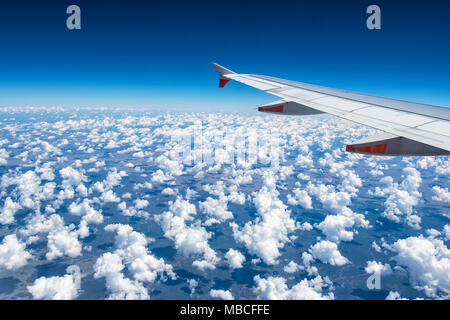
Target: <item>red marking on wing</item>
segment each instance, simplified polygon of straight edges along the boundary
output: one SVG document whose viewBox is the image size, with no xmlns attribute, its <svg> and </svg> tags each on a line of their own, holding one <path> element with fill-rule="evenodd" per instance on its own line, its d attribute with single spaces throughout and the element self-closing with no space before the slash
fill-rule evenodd
<svg viewBox="0 0 450 320">
<path fill-rule="evenodd" d="M 346 151 L 351 152 L 358 152 L 372 154 L 385 154 L 386 152 L 387 144 L 385 143 L 383 144 L 381 144 L 363 147 L 355 148 L 355 147 L 351 145 L 347 145 L 346 147 Z"/>
<path fill-rule="evenodd" d="M 222 88 L 231 80 L 229 79 L 219 79 L 219 87 Z"/>
<path fill-rule="evenodd" d="M 259 106 L 258 111 L 267 112 L 271 112 L 282 113 L 284 109 L 284 106 L 282 105 L 278 105 L 280 106 L 276 106 L 267 108 L 260 107 Z"/>
</svg>

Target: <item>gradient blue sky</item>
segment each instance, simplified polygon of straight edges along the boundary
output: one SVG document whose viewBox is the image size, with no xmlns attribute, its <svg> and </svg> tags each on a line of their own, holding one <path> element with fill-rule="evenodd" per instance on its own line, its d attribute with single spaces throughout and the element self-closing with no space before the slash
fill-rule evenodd
<svg viewBox="0 0 450 320">
<path fill-rule="evenodd" d="M 237 72 L 261 74 L 377 95 L 445 106 L 450 106 L 450 1 L 422 1 L 400 0 L 343 1 L 313 0 L 295 1 L 140 1 L 136 0 L 80 1 L 30 1 L 17 0 L 0 2 L 0 106 L 7 106 L 114 106 L 176 108 L 184 110 L 253 110 L 258 106 L 276 99 L 264 93 L 237 83 L 229 83 L 225 89 L 218 89 L 217 74 L 208 62 L 217 62 Z M 70 31 L 66 29 L 66 7 L 71 4 L 78 4 L 82 11 L 82 31 Z M 366 27 L 366 7 L 371 4 L 379 4 L 382 12 L 382 31 L 369 31 Z"/>
</svg>

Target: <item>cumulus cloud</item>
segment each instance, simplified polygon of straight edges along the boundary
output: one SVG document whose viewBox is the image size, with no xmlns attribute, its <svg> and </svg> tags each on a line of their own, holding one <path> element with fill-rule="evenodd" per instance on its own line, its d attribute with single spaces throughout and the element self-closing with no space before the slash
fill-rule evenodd
<svg viewBox="0 0 450 320">
<path fill-rule="evenodd" d="M 146 203 L 140 202 L 139 201 L 139 205 L 135 206 L 128 207 L 126 203 L 127 202 L 122 201 L 118 206 L 118 207 L 122 212 L 125 216 L 135 216 L 147 218 L 149 216 L 148 212 L 147 212 L 143 210 L 138 210 L 138 206 L 141 207 Z M 146 201 L 148 200 L 144 200 L 142 201 Z"/>
<path fill-rule="evenodd" d="M 203 187 L 203 189 L 213 195 L 218 196 L 219 200 L 225 203 L 230 202 L 239 204 L 243 205 L 246 199 L 244 194 L 238 191 L 238 185 L 234 184 L 226 185 L 223 181 L 219 181 L 212 185 L 208 184 Z"/>
<path fill-rule="evenodd" d="M 447 248 L 442 240 L 433 238 L 426 238 L 420 236 L 418 237 L 410 237 L 405 239 L 401 239 L 397 241 L 390 247 L 397 255 L 393 258 L 398 264 L 407 268 L 409 275 L 411 284 L 416 288 L 424 291 L 427 296 L 434 298 L 441 296 L 449 298 L 450 294 L 450 279 L 448 275 L 450 274 L 450 250 Z"/>
<path fill-rule="evenodd" d="M 341 211 L 344 207 L 348 206 L 351 202 L 351 197 L 349 193 L 345 192 L 339 192 L 341 191 L 336 192 L 334 186 L 328 185 L 328 186 L 323 184 L 315 185 L 309 182 L 306 189 L 308 193 L 318 198 L 324 207 L 326 209 L 337 213 Z"/>
<path fill-rule="evenodd" d="M 21 209 L 21 205 L 15 202 L 9 197 L 5 200 L 3 208 L 0 214 L 0 223 L 3 224 L 11 224 L 15 221 L 14 216 L 17 211 Z"/>
<path fill-rule="evenodd" d="M 40 177 L 33 171 L 29 170 L 24 173 L 17 173 L 11 176 L 7 174 L 3 175 L 1 179 L 1 187 L 5 189 L 12 185 L 16 185 L 16 191 L 19 197 L 19 201 L 20 205 L 26 208 L 33 209 L 39 208 L 40 202 L 43 200 L 47 200 L 51 199 L 54 195 L 55 183 L 49 182 L 42 186 Z"/>
<path fill-rule="evenodd" d="M 1 149 L 0 150 L 0 165 L 6 165 L 8 161 L 7 158 L 9 157 L 9 153 L 3 148 Z"/>
<path fill-rule="evenodd" d="M 149 205 L 149 201 L 144 199 L 136 199 L 135 202 L 135 207 L 138 209 L 142 209 L 148 206 Z"/>
<path fill-rule="evenodd" d="M 198 223 L 191 223 L 197 213 L 196 207 L 187 200 L 183 200 L 179 195 L 175 202 L 169 202 L 170 206 L 168 211 L 154 217 L 163 230 L 166 237 L 174 241 L 176 249 L 186 256 L 190 256 L 197 257 L 201 259 L 193 262 L 194 266 L 202 270 L 209 269 L 215 269 L 215 265 L 220 261 L 215 252 L 207 242 L 211 237 L 211 233 L 207 232 L 205 228 L 201 227 Z"/>
<path fill-rule="evenodd" d="M 295 221 L 290 216 L 290 212 L 287 207 L 278 197 L 279 193 L 276 188 L 274 172 L 267 171 L 263 173 L 264 183 L 263 187 L 257 192 L 253 192 L 253 200 L 259 216 L 253 221 L 248 222 L 241 228 L 234 222 L 229 224 L 233 230 L 233 236 L 238 241 L 244 243 L 249 252 L 258 256 L 267 264 L 277 264 L 277 259 L 280 255 L 280 249 L 284 247 L 285 243 L 290 241 L 288 235 L 296 229 Z"/>
<path fill-rule="evenodd" d="M 78 233 L 73 226 L 62 226 L 56 230 L 51 230 L 47 237 L 48 241 L 47 244 L 48 248 L 48 252 L 46 254 L 46 259 L 51 260 L 66 255 L 73 258 L 83 255 L 81 254 L 82 248 L 78 238 Z"/>
<path fill-rule="evenodd" d="M 53 300 L 71 300 L 77 298 L 80 292 L 80 287 L 81 281 L 80 270 L 78 266 L 72 265 L 67 268 L 67 274 L 61 277 L 56 276 L 52 277 L 41 277 L 35 280 L 32 285 L 27 286 L 28 291 L 31 293 L 34 299 Z"/>
<path fill-rule="evenodd" d="M 383 276 L 391 275 L 393 272 L 391 266 L 388 264 L 384 264 L 380 262 L 372 261 L 367 261 L 367 265 L 365 268 L 365 272 L 369 274 L 375 274 L 373 273 L 379 274 Z"/>
<path fill-rule="evenodd" d="M 236 250 L 232 249 L 228 249 L 230 250 L 226 253 L 225 257 L 228 263 L 232 269 L 242 268 L 242 265 L 245 260 L 245 259 L 244 255 L 240 252 Z"/>
<path fill-rule="evenodd" d="M 444 226 L 443 232 L 446 240 L 450 240 L 450 224 L 449 226 L 448 224 Z"/>
<path fill-rule="evenodd" d="M 233 218 L 233 213 L 227 210 L 227 202 L 222 200 L 209 197 L 204 202 L 200 202 L 199 207 L 201 211 L 210 217 L 205 223 L 205 225 L 210 225 L 214 223 L 219 223 Z"/>
<path fill-rule="evenodd" d="M 314 258 L 318 259 L 324 263 L 326 263 L 337 266 L 341 266 L 349 263 L 348 259 L 341 255 L 339 251 L 336 243 L 327 240 L 323 240 L 310 247 L 309 251 Z"/>
<path fill-rule="evenodd" d="M 311 168 L 314 166 L 314 162 L 313 162 L 311 153 L 306 154 L 308 155 L 300 154 L 298 155 L 296 159 L 296 164 L 301 167 L 307 168 Z"/>
<path fill-rule="evenodd" d="M 109 293 L 108 299 L 113 300 L 143 300 L 150 299 L 150 297 L 147 290 L 139 280 L 130 280 L 123 275 L 122 271 L 125 267 L 122 262 L 122 258 L 119 254 L 107 252 L 98 258 L 94 266 L 95 271 L 94 276 L 96 278 L 104 277 L 106 281 L 106 287 Z"/>
<path fill-rule="evenodd" d="M 323 278 L 319 276 L 310 280 L 306 279 L 301 280 L 300 282 L 290 288 L 288 286 L 285 279 L 281 277 L 269 277 L 265 279 L 255 275 L 254 279 L 256 286 L 252 289 L 257 296 L 257 299 L 270 300 L 330 300 L 334 299 L 334 295 L 331 291 L 332 287 L 332 283 L 327 277 Z M 323 293 L 324 289 L 329 291 L 327 293 Z"/>
<path fill-rule="evenodd" d="M 434 186 L 432 189 L 433 193 L 435 194 L 432 198 L 433 200 L 438 201 L 450 203 L 450 193 L 448 190 L 448 188 L 441 188 L 438 186 Z"/>
<path fill-rule="evenodd" d="M 397 291 L 390 291 L 387 297 L 386 296 L 386 300 L 409 300 L 405 298 L 403 298 L 401 297 L 399 292 Z"/>
<path fill-rule="evenodd" d="M 41 174 L 40 176 L 42 180 L 47 180 L 51 181 L 54 180 L 55 176 L 54 171 L 49 163 L 45 163 L 42 167 L 35 168 L 37 169 L 35 171 Z"/>
<path fill-rule="evenodd" d="M 172 188 L 165 188 L 161 193 L 161 194 L 166 195 L 175 195 L 176 193 L 176 191 Z"/>
<path fill-rule="evenodd" d="M 365 218 L 364 215 L 353 212 L 348 206 L 351 202 L 351 196 L 348 192 L 336 191 L 335 186 L 321 184 L 315 185 L 309 182 L 306 190 L 312 195 L 318 198 L 324 208 L 333 212 L 337 215 L 327 215 L 323 221 L 315 226 L 326 235 L 327 239 L 335 242 L 346 241 L 352 241 L 355 233 L 358 233 L 355 229 L 356 227 L 363 228 L 369 228 L 370 224 Z"/>
<path fill-rule="evenodd" d="M 294 273 L 300 270 L 304 269 L 304 268 L 293 261 L 290 261 L 284 268 L 283 270 L 287 273 Z"/>
<path fill-rule="evenodd" d="M 318 270 L 316 266 L 313 266 L 310 264 L 314 262 L 314 258 L 311 254 L 307 252 L 303 252 L 302 255 L 302 260 L 304 267 L 305 267 L 308 274 L 310 276 L 318 275 Z"/>
<path fill-rule="evenodd" d="M 301 189 L 297 188 L 293 190 L 295 196 L 291 196 L 289 193 L 287 197 L 288 199 L 288 203 L 292 205 L 299 205 L 306 209 L 312 209 L 312 200 L 308 193 L 304 190 L 299 190 Z"/>
<path fill-rule="evenodd" d="M 197 281 L 194 279 L 188 279 L 187 281 L 190 291 L 190 296 L 194 296 L 193 295 L 195 292 L 198 285 L 198 281 Z"/>
<path fill-rule="evenodd" d="M 160 183 L 160 184 L 165 183 L 174 179 L 174 178 L 170 173 L 166 173 L 160 169 L 157 170 L 157 171 L 152 174 L 152 178 L 151 179 L 153 182 Z"/>
<path fill-rule="evenodd" d="M 5 236 L 0 246 L 0 267 L 4 268 L 8 270 L 14 270 L 22 267 L 27 264 L 28 260 L 32 258 L 31 254 L 24 249 L 26 249 L 26 245 L 17 239 L 17 235 L 14 234 Z"/>
<path fill-rule="evenodd" d="M 227 290 L 217 290 L 214 289 L 210 290 L 210 295 L 213 299 L 214 298 L 225 300 L 234 300 L 234 297 L 233 297 L 231 292 Z"/>
<path fill-rule="evenodd" d="M 78 232 L 80 237 L 83 238 L 89 236 L 90 232 L 88 226 L 90 223 L 99 224 L 103 223 L 103 216 L 100 211 L 95 210 L 91 205 L 91 201 L 85 198 L 82 203 L 78 204 L 74 202 L 69 206 L 69 212 L 74 215 L 82 216 Z"/>
<path fill-rule="evenodd" d="M 106 190 L 108 191 L 103 192 L 100 197 L 101 200 L 106 203 L 107 202 L 120 202 L 120 198 L 111 190 Z"/>
<path fill-rule="evenodd" d="M 325 219 L 317 225 L 317 228 L 323 232 L 329 240 L 336 242 L 343 241 L 352 241 L 355 233 L 358 233 L 353 229 L 356 227 L 365 228 L 369 228 L 369 223 L 362 214 L 357 214 L 347 207 L 344 207 L 340 213 L 336 215 L 327 215 Z M 353 230 L 348 230 L 350 228 Z"/>
<path fill-rule="evenodd" d="M 61 176 L 65 181 L 67 183 L 73 186 L 77 186 L 81 183 L 87 181 L 87 177 L 84 174 L 77 170 L 69 166 L 64 168 L 60 170 L 60 174 Z"/>
<path fill-rule="evenodd" d="M 117 234 L 115 238 L 116 252 L 122 257 L 128 269 L 133 275 L 134 278 L 141 281 L 150 282 L 154 282 L 157 276 L 160 275 L 164 281 L 166 279 L 165 274 L 174 280 L 176 276 L 172 270 L 172 265 L 166 264 L 162 258 L 157 258 L 149 252 L 147 248 L 148 240 L 143 234 L 133 231 L 132 227 L 128 225 L 118 224 L 112 224 L 105 227 L 105 231 L 115 231 Z"/>
<path fill-rule="evenodd" d="M 403 179 L 400 184 L 394 183 L 392 177 L 385 177 L 379 181 L 387 186 L 384 188 L 375 187 L 374 196 L 387 196 L 385 203 L 385 211 L 383 212 L 383 216 L 390 220 L 398 223 L 402 221 L 406 222 L 411 227 L 415 229 L 420 229 L 421 217 L 414 213 L 413 208 L 418 204 L 422 194 L 418 191 L 422 181 L 420 172 L 410 166 L 403 169 L 402 174 Z"/>
<path fill-rule="evenodd" d="M 142 234 L 134 231 L 131 226 L 120 224 L 112 224 L 105 227 L 106 231 L 116 232 L 115 241 L 116 250 L 113 252 L 107 252 L 98 258 L 94 266 L 94 278 L 104 277 L 109 294 L 108 299 L 128 299 L 133 300 L 150 298 L 147 290 L 143 284 L 144 282 L 153 283 L 159 276 L 162 281 L 166 281 L 168 277 L 175 280 L 176 276 L 172 270 L 172 266 L 165 263 L 162 258 L 157 258 L 147 249 L 148 239 Z M 123 271 L 126 267 L 134 279 L 132 280 L 124 276 Z"/>
<path fill-rule="evenodd" d="M 30 217 L 25 228 L 18 230 L 23 236 L 28 237 L 27 243 L 31 243 L 39 239 L 35 236 L 41 233 L 47 233 L 47 245 L 48 251 L 46 254 L 46 259 L 51 260 L 66 255 L 74 258 L 82 255 L 82 246 L 78 238 L 83 233 L 78 230 L 76 230 L 73 224 L 66 226 L 62 217 L 56 214 L 53 214 L 47 217 L 39 213 L 37 213 Z"/>
</svg>

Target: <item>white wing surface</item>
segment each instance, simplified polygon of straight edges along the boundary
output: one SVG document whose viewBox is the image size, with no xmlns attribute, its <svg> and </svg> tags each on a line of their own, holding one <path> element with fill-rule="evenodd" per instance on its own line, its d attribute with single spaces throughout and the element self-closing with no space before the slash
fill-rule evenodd
<svg viewBox="0 0 450 320">
<path fill-rule="evenodd" d="M 224 87 L 230 80 L 234 80 L 269 93 L 282 99 L 273 103 L 257 108 L 262 112 L 290 115 L 306 115 L 322 113 L 326 113 L 383 131 L 383 133 L 348 145 L 346 150 L 350 152 L 378 155 L 407 156 L 450 155 L 450 109 L 448 108 L 410 102 L 367 95 L 270 77 L 266 76 L 247 74 L 238 74 L 213 63 L 214 68 L 220 73 L 220 87 Z"/>
</svg>

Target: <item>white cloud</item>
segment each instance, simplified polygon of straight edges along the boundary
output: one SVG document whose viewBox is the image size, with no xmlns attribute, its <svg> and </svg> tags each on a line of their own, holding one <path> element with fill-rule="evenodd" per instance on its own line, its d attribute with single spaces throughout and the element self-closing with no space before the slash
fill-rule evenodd
<svg viewBox="0 0 450 320">
<path fill-rule="evenodd" d="M 422 195 L 419 190 L 422 180 L 419 172 L 415 168 L 407 167 L 402 170 L 403 176 L 402 184 L 394 183 L 392 177 L 386 177 L 380 180 L 380 182 L 385 183 L 386 187 L 382 189 L 376 186 L 374 194 L 377 196 L 387 196 L 385 203 L 385 210 L 382 215 L 391 220 L 398 223 L 404 221 L 411 227 L 415 229 L 420 229 L 421 217 L 413 213 L 414 206 L 418 205 L 420 199 Z"/>
<path fill-rule="evenodd" d="M 227 210 L 227 202 L 219 199 L 216 199 L 209 197 L 203 202 L 199 202 L 199 207 L 201 211 L 210 217 L 205 223 L 205 225 L 210 225 L 214 223 L 220 223 L 233 218 L 233 213 Z"/>
<path fill-rule="evenodd" d="M 26 265 L 28 260 L 32 258 L 31 254 L 25 250 L 26 245 L 18 240 L 16 234 L 4 236 L 3 242 L 0 245 L 0 267 L 6 268 L 8 270 L 14 270 L 22 267 Z"/>
<path fill-rule="evenodd" d="M 41 174 L 41 179 L 43 180 L 47 180 L 51 181 L 54 180 L 55 177 L 53 169 L 51 168 L 49 164 L 46 164 L 42 167 L 38 168 L 36 168 L 36 172 L 42 173 Z"/>
<path fill-rule="evenodd" d="M 302 255 L 302 259 L 303 265 L 304 265 L 309 276 L 319 275 L 318 274 L 318 270 L 316 266 L 312 266 L 311 263 L 314 262 L 314 258 L 311 254 L 307 252 L 303 252 Z"/>
<path fill-rule="evenodd" d="M 403 298 L 401 297 L 399 292 L 397 291 L 390 291 L 387 297 L 386 296 L 386 300 L 409 300 L 405 298 Z"/>
<path fill-rule="evenodd" d="M 0 148 L 0 165 L 6 165 L 8 161 L 7 158 L 9 157 L 9 153 L 5 150 L 7 149 L 2 148 L 1 150 Z"/>
<path fill-rule="evenodd" d="M 78 204 L 74 202 L 69 206 L 69 212 L 74 215 L 82 216 L 78 232 L 80 237 L 83 238 L 89 236 L 90 232 L 88 226 L 89 223 L 100 224 L 103 222 L 103 216 L 100 211 L 95 210 L 91 205 L 91 201 L 85 198 L 82 203 Z"/>
<path fill-rule="evenodd" d="M 449 226 L 448 224 L 444 226 L 443 232 L 445 236 L 446 241 L 447 240 L 450 240 L 450 224 Z"/>
<path fill-rule="evenodd" d="M 440 188 L 439 186 L 435 186 L 432 188 L 432 192 L 436 195 L 432 197 L 433 200 L 438 201 L 450 203 L 450 193 L 448 190 L 448 188 Z"/>
<path fill-rule="evenodd" d="M 82 173 L 75 169 L 69 166 L 64 168 L 60 170 L 60 174 L 63 179 L 69 184 L 73 186 L 78 186 L 80 183 L 88 181 L 87 180 L 86 176 Z"/>
<path fill-rule="evenodd" d="M 304 190 L 299 190 L 301 189 L 297 188 L 293 190 L 294 194 L 293 198 L 289 193 L 287 197 L 288 199 L 288 203 L 292 205 L 299 205 L 306 209 L 312 209 L 312 200 L 308 193 Z"/>
<path fill-rule="evenodd" d="M 46 259 L 51 260 L 66 255 L 73 258 L 83 255 L 81 254 L 82 248 L 81 244 L 78 239 L 78 232 L 74 230 L 72 226 L 61 226 L 60 228 L 55 230 L 51 230 L 47 237 L 48 241 L 47 245 L 48 247 L 48 251 L 46 254 Z"/>
<path fill-rule="evenodd" d="M 312 168 L 314 165 L 314 163 L 311 156 L 311 153 L 306 154 L 308 155 L 299 154 L 296 159 L 296 164 L 301 167 L 306 168 Z"/>
<path fill-rule="evenodd" d="M 167 158 L 165 155 L 161 155 L 155 159 L 155 161 L 159 166 L 159 167 L 165 171 L 167 171 L 170 175 L 174 175 L 177 176 L 182 174 L 183 172 L 183 164 L 178 161 Z"/>
<path fill-rule="evenodd" d="M 214 250 L 209 246 L 208 241 L 211 237 L 211 234 L 198 224 L 194 223 L 187 225 L 187 223 L 193 220 L 193 216 L 197 213 L 194 205 L 178 196 L 175 202 L 170 201 L 170 207 L 168 211 L 154 217 L 163 230 L 166 237 L 174 241 L 176 249 L 186 256 L 200 257 L 203 260 L 195 260 L 192 265 L 202 270 L 209 269 L 214 269 L 219 260 Z"/>
<path fill-rule="evenodd" d="M 95 271 L 94 276 L 96 278 L 104 277 L 106 281 L 106 287 L 109 293 L 108 299 L 113 300 L 143 300 L 150 299 L 150 297 L 147 290 L 139 280 L 131 280 L 124 277 L 122 271 L 125 267 L 122 262 L 122 258 L 119 254 L 107 252 L 98 258 L 94 266 Z"/>
<path fill-rule="evenodd" d="M 284 268 L 283 270 L 287 273 L 293 273 L 298 272 L 298 271 L 303 269 L 304 268 L 293 261 L 290 261 Z"/>
<path fill-rule="evenodd" d="M 169 188 L 165 188 L 161 193 L 161 194 L 166 195 L 174 195 L 177 193 L 173 190 L 175 189 Z"/>
<path fill-rule="evenodd" d="M 351 198 L 349 193 L 345 192 L 336 192 L 334 187 L 330 185 L 327 186 L 323 184 L 315 185 L 309 182 L 306 189 L 308 192 L 310 194 L 317 197 L 323 205 L 325 209 L 329 210 L 336 213 L 340 212 L 344 207 L 348 206 L 351 202 Z"/>
<path fill-rule="evenodd" d="M 320 276 L 310 280 L 306 279 L 301 280 L 300 282 L 290 288 L 288 287 L 284 278 L 280 277 L 269 277 L 265 279 L 255 275 L 254 280 L 257 285 L 253 289 L 258 299 L 269 300 L 331 300 L 335 298 L 333 292 L 323 293 L 323 289 L 327 288 L 331 291 L 332 284 L 327 277 L 323 278 Z"/>
<path fill-rule="evenodd" d="M 55 187 L 55 183 L 48 183 L 40 187 L 41 181 L 34 171 L 30 170 L 22 174 L 17 174 L 11 177 L 6 174 L 2 176 L 1 183 L 2 188 L 5 189 L 11 185 L 17 185 L 17 190 L 19 194 L 19 202 L 23 207 L 33 209 L 38 209 L 41 200 L 51 199 L 53 196 L 53 190 Z"/>
<path fill-rule="evenodd" d="M 375 274 L 373 273 L 379 274 L 383 276 L 391 275 L 393 273 L 392 269 L 389 264 L 384 264 L 380 262 L 372 261 L 367 261 L 367 267 L 365 267 L 365 272 L 369 274 Z"/>
<path fill-rule="evenodd" d="M 410 237 L 405 239 L 401 239 L 396 242 L 389 248 L 398 254 L 393 259 L 402 266 L 407 267 L 409 274 L 411 284 L 416 288 L 424 291 L 427 296 L 434 298 L 441 296 L 444 298 L 450 297 L 450 251 L 445 245 L 442 240 L 431 238 L 420 237 Z"/>
<path fill-rule="evenodd" d="M 106 190 L 108 191 L 103 192 L 100 198 L 103 202 L 120 202 L 120 198 L 111 190 Z"/>
<path fill-rule="evenodd" d="M 135 216 L 148 218 L 149 215 L 148 212 L 142 210 L 138 210 L 137 207 L 132 207 L 134 206 L 128 207 L 127 206 L 126 202 L 122 201 L 124 202 L 119 203 L 118 207 L 122 212 L 125 216 Z M 140 205 L 146 204 L 141 202 Z M 144 200 L 142 201 L 147 201 L 145 200 Z"/>
<path fill-rule="evenodd" d="M 354 226 L 354 221 L 350 218 L 344 215 L 327 215 L 324 221 L 323 221 L 318 225 L 318 229 L 319 229 L 326 235 L 329 240 L 337 242 L 341 241 L 349 241 L 353 240 L 353 232 L 345 229 L 350 228 Z"/>
<path fill-rule="evenodd" d="M 245 259 L 244 255 L 240 252 L 236 250 L 232 249 L 228 249 L 230 250 L 226 253 L 225 257 L 228 263 L 232 269 L 242 268 L 242 265 L 245 260 Z"/>
<path fill-rule="evenodd" d="M 27 243 L 32 243 L 40 239 L 35 235 L 42 233 L 48 233 L 47 238 L 48 242 L 47 243 L 48 251 L 46 255 L 47 260 L 51 260 L 66 255 L 73 258 L 81 255 L 82 246 L 78 239 L 78 236 L 83 233 L 78 230 L 76 230 L 74 225 L 65 226 L 62 217 L 56 214 L 53 214 L 47 217 L 37 212 L 28 219 L 28 220 L 25 228 L 18 230 L 23 236 L 28 237 Z"/>
<path fill-rule="evenodd" d="M 220 299 L 225 300 L 234 300 L 234 297 L 233 297 L 231 292 L 227 290 L 217 290 L 214 289 L 210 290 L 210 295 L 211 297 Z"/>
<path fill-rule="evenodd" d="M 81 216 L 88 222 L 93 223 L 99 224 L 103 222 L 103 217 L 100 211 L 95 210 L 91 205 L 91 201 L 85 198 L 82 202 L 78 204 L 74 202 L 69 206 L 69 212 L 74 215 Z"/>
<path fill-rule="evenodd" d="M 369 228 L 369 223 L 362 214 L 355 213 L 347 207 L 343 207 L 341 213 L 334 215 L 327 215 L 323 221 L 317 225 L 317 228 L 323 232 L 326 235 L 327 239 L 335 242 L 346 241 L 352 241 L 355 234 L 354 227 Z M 352 230 L 346 230 L 352 227 Z"/>
<path fill-rule="evenodd" d="M 135 202 L 135 207 L 138 209 L 142 209 L 148 206 L 149 205 L 149 201 L 144 199 L 136 199 Z"/>
<path fill-rule="evenodd" d="M 223 181 L 219 181 L 212 185 L 204 185 L 203 189 L 213 195 L 217 196 L 221 202 L 225 203 L 225 204 L 229 201 L 235 203 L 243 205 L 245 202 L 245 194 L 238 192 L 238 186 L 233 184 L 227 186 Z"/>
<path fill-rule="evenodd" d="M 327 240 L 323 240 L 310 247 L 309 251 L 314 258 L 318 259 L 324 263 L 327 263 L 332 265 L 341 266 L 349 263 L 348 259 L 341 255 L 339 251 L 336 243 Z"/>
<path fill-rule="evenodd" d="M 172 270 L 172 265 L 166 264 L 162 258 L 157 258 L 149 252 L 147 248 L 148 241 L 143 234 L 133 231 L 132 227 L 128 225 L 118 224 L 112 224 L 105 227 L 105 231 L 115 231 L 117 234 L 115 238 L 116 252 L 118 254 L 122 257 L 125 264 L 136 280 L 147 282 L 154 282 L 157 276 L 160 275 L 165 280 L 164 274 L 169 276 L 170 278 L 175 279 L 175 275 Z"/>
<path fill-rule="evenodd" d="M 28 291 L 31 293 L 34 299 L 55 300 L 70 300 L 74 299 L 79 295 L 81 282 L 80 278 L 80 274 L 78 266 L 72 265 L 67 268 L 68 274 L 61 277 L 53 276 L 55 277 L 40 277 L 34 281 L 33 285 L 27 286 Z"/>
<path fill-rule="evenodd" d="M 106 179 L 103 181 L 103 185 L 105 190 L 109 190 L 116 186 L 120 185 L 122 177 L 125 176 L 126 176 L 126 172 L 122 170 L 123 171 L 118 172 L 117 169 L 114 168 L 113 170 L 108 172 Z"/>
<path fill-rule="evenodd" d="M 190 291 L 190 295 L 192 296 L 195 292 L 198 285 L 198 281 L 197 281 L 194 279 L 188 279 L 187 281 Z"/>
<path fill-rule="evenodd" d="M 257 192 L 253 192 L 253 201 L 258 212 L 258 216 L 255 220 L 248 222 L 241 228 L 234 222 L 229 224 L 233 230 L 233 236 L 238 241 L 244 243 L 249 252 L 258 256 L 267 264 L 276 264 L 280 254 L 279 250 L 284 247 L 284 244 L 290 240 L 288 235 L 296 229 L 295 221 L 290 216 L 290 212 L 287 207 L 278 197 L 279 193 L 276 189 L 275 182 L 275 177 L 271 171 L 263 172 L 264 184 L 262 188 Z"/>
<path fill-rule="evenodd" d="M 17 211 L 21 209 L 21 205 L 15 202 L 9 197 L 5 199 L 5 201 L 3 208 L 0 214 L 0 223 L 3 224 L 11 224 L 15 221 L 14 216 Z"/>
<path fill-rule="evenodd" d="M 159 183 L 164 183 L 174 179 L 174 178 L 171 174 L 167 173 L 165 173 L 160 169 L 157 170 L 157 171 L 152 174 L 152 178 L 150 179 L 154 182 Z"/>
</svg>

